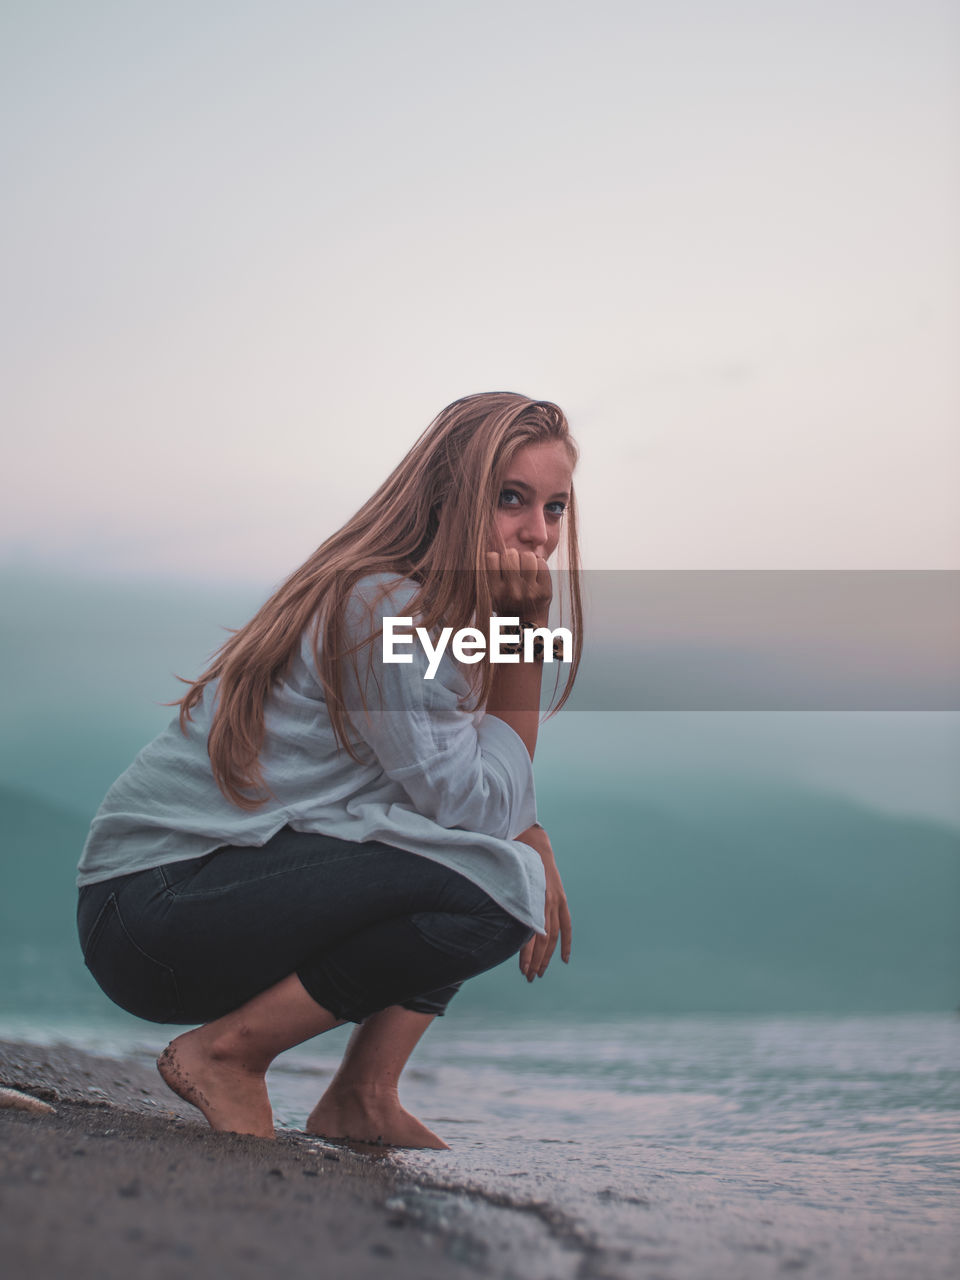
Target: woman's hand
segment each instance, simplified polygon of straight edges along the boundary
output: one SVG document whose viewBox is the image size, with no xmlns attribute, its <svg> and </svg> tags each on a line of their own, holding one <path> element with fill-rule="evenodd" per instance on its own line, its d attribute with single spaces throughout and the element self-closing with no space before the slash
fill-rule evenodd
<svg viewBox="0 0 960 1280">
<path fill-rule="evenodd" d="M 550 571 L 546 561 L 535 552 L 509 549 L 500 552 L 486 552 L 486 566 L 494 607 L 499 615 L 518 618 L 540 625 L 546 625 L 553 591 Z"/>
<path fill-rule="evenodd" d="M 569 962 L 572 942 L 572 923 L 566 897 L 547 833 L 540 825 L 534 825 L 516 838 L 535 849 L 543 862 L 546 880 L 545 914 L 546 936 L 536 935 L 519 952 L 519 968 L 530 983 L 537 977 L 543 977 L 559 940 L 561 945 L 561 958 L 565 964 Z"/>
</svg>

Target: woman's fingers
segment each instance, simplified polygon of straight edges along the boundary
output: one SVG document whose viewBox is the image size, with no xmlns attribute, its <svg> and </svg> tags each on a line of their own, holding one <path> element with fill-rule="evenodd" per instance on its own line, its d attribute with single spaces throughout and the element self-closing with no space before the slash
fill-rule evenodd
<svg viewBox="0 0 960 1280">
<path fill-rule="evenodd" d="M 545 560 L 533 551 L 520 551 L 514 547 L 500 552 L 485 552 L 485 565 L 488 574 L 492 599 L 497 610 L 505 615 L 516 614 L 527 620 L 542 613 L 549 605 L 552 598 L 552 581 L 549 568 Z"/>
<path fill-rule="evenodd" d="M 519 571 L 525 590 L 531 593 L 535 593 L 541 564 L 546 564 L 537 554 L 531 551 L 525 551 L 519 555 Z"/>
<path fill-rule="evenodd" d="M 517 607 L 523 595 L 522 555 L 517 549 L 506 549 L 500 556 L 501 594 L 497 602 L 498 608 L 502 605 L 508 609 Z"/>
<path fill-rule="evenodd" d="M 565 902 L 547 908 L 545 915 L 546 935 L 537 935 L 526 944 L 520 953 L 520 969 L 531 983 L 535 977 L 543 977 L 559 942 L 561 946 L 561 957 L 565 962 L 569 961 L 571 944 L 571 927 L 569 911 Z"/>
<path fill-rule="evenodd" d="M 561 902 L 559 913 L 559 920 L 561 944 L 561 958 L 564 963 L 569 963 L 572 947 L 572 923 L 568 905 L 565 899 Z"/>
<path fill-rule="evenodd" d="M 485 563 L 491 597 L 496 603 L 502 592 L 501 559 L 499 552 L 489 551 L 485 553 Z"/>
<path fill-rule="evenodd" d="M 532 942 L 531 953 L 524 973 L 528 981 L 532 983 L 539 974 L 543 953 L 549 941 L 549 935 L 550 923 L 548 918 L 547 923 L 548 932 L 546 936 L 536 935 Z"/>
<path fill-rule="evenodd" d="M 533 981 L 534 977 L 543 977 L 559 942 L 561 958 L 565 964 L 569 962 L 572 949 L 572 922 L 566 899 L 562 898 L 555 906 L 548 907 L 546 914 L 547 932 L 545 936 L 538 935 L 527 944 L 521 954 L 521 968 L 528 980 Z"/>
<path fill-rule="evenodd" d="M 559 932 L 559 928 L 556 920 L 548 933 L 547 945 L 541 956 L 536 976 L 543 977 L 551 959 L 557 943 Z"/>
<path fill-rule="evenodd" d="M 528 551 L 521 554 L 520 573 L 525 604 L 524 611 L 528 616 L 539 615 L 549 608 L 553 592 L 551 573 L 546 561 L 535 552 Z"/>
</svg>

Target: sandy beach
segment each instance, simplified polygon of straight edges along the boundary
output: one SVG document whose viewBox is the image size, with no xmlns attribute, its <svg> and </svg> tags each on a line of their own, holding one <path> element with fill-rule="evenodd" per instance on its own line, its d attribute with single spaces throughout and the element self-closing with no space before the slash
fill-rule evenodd
<svg viewBox="0 0 960 1280">
<path fill-rule="evenodd" d="M 364 1278 L 385 1273 L 429 1279 L 504 1274 L 485 1241 L 451 1230 L 403 1175 L 392 1153 L 354 1151 L 285 1132 L 274 1142 L 213 1132 L 140 1063 L 91 1055 L 75 1049 L 0 1041 L 0 1084 L 48 1102 L 55 1110 L 39 1115 L 10 1105 L 0 1109 L 0 1252 L 7 1275 L 23 1280 L 66 1276 L 159 1278 L 202 1275 Z"/>
<path fill-rule="evenodd" d="M 41 1114 L 0 1104 L 0 1260 L 16 1279 L 221 1276 L 364 1277 L 370 1275 L 545 1280 L 772 1280 L 788 1272 L 819 1280 L 954 1280 L 957 1252 L 956 1022 L 948 1017 L 651 1020 L 592 1027 L 590 1038 L 541 1025 L 534 1044 L 518 1027 L 445 1027 L 407 1074 L 403 1099 L 449 1140 L 452 1150 L 416 1152 L 334 1145 L 309 1137 L 299 1127 L 338 1063 L 335 1047 L 295 1051 L 272 1069 L 276 1141 L 217 1134 L 163 1086 L 152 1064 L 160 1043 L 89 1037 L 79 1047 L 44 1038 L 0 1041 L 0 1083 L 53 1108 Z"/>
</svg>

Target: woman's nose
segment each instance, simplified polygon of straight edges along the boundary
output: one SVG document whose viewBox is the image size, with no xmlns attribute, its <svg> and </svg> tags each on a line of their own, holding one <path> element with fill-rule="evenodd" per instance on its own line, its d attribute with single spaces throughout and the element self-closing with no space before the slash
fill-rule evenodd
<svg viewBox="0 0 960 1280">
<path fill-rule="evenodd" d="M 529 508 L 518 530 L 519 535 L 524 544 L 532 549 L 546 545 L 547 537 L 546 519 L 542 511 L 538 508 Z"/>
</svg>

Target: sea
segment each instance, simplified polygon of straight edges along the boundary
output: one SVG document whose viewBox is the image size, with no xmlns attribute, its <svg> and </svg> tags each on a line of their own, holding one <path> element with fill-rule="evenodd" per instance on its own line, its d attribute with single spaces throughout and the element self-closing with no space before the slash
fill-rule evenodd
<svg viewBox="0 0 960 1280">
<path fill-rule="evenodd" d="M 955 1014 L 801 1015 L 689 1015 L 528 1020 L 456 1013 L 433 1023 L 402 1078 L 401 1100 L 450 1144 L 445 1152 L 362 1150 L 361 1159 L 389 1161 L 397 1186 L 386 1207 L 400 1218 L 443 1236 L 453 1256 L 497 1275 L 539 1280 L 749 1280 L 790 1275 L 831 1280 L 954 1280 L 960 1260 L 960 1018 Z M 270 1071 L 269 1084 L 279 1130 L 296 1133 L 339 1062 L 348 1033 L 345 1027 L 282 1056 Z M 0 1026 L 1 1033 L 149 1060 L 167 1039 L 166 1029 L 140 1023 L 44 1024 L 22 1016 Z"/>
</svg>

